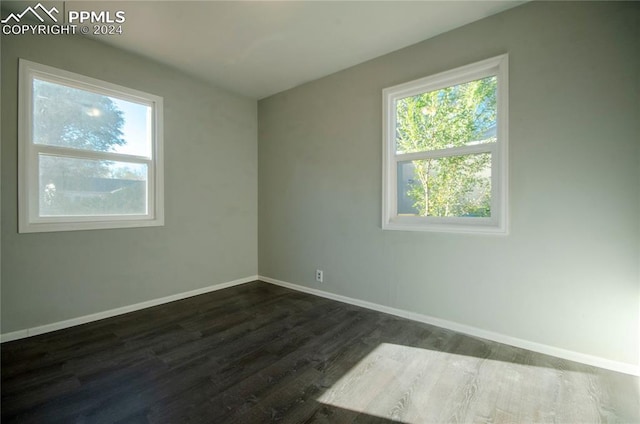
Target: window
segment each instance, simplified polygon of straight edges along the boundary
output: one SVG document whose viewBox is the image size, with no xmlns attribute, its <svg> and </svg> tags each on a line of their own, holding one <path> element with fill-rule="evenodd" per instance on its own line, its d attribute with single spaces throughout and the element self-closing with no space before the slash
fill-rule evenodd
<svg viewBox="0 0 640 424">
<path fill-rule="evenodd" d="M 163 225 L 162 106 L 162 98 L 138 91 L 20 59 L 19 124 L 19 232 L 60 231 Z"/>
<path fill-rule="evenodd" d="M 507 228 L 507 109 L 508 55 L 497 57 L 382 90 L 384 113 L 383 122 L 383 229 L 398 230 L 505 233 Z"/>
</svg>

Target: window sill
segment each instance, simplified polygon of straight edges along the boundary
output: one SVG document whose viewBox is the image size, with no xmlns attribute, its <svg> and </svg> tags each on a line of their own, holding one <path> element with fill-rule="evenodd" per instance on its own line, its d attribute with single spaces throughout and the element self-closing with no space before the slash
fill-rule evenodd
<svg viewBox="0 0 640 424">
<path fill-rule="evenodd" d="M 382 230 L 405 231 L 436 232 L 440 232 L 464 234 L 506 235 L 508 235 L 508 231 L 505 225 L 500 226 L 495 223 L 485 219 L 481 221 L 460 223 L 460 220 L 470 219 L 468 218 L 462 218 L 449 220 L 445 222 L 439 222 L 433 219 L 414 217 L 400 217 L 392 219 L 388 222 L 383 223 Z"/>
<path fill-rule="evenodd" d="M 81 222 L 77 221 L 69 222 L 49 222 L 27 223 L 20 225 L 19 233 L 59 232 L 64 231 L 96 230 L 105 229 L 132 228 L 159 226 L 164 226 L 164 219 L 156 218 L 154 219 L 144 218 L 138 219 L 129 219 L 102 221 L 91 221 Z"/>
</svg>

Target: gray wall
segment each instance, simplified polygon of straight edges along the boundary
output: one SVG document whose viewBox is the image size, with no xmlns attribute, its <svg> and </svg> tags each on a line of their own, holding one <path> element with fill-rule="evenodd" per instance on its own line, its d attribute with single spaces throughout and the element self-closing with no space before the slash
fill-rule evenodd
<svg viewBox="0 0 640 424">
<path fill-rule="evenodd" d="M 211 87 L 161 65 L 82 37 L 46 36 L 3 36 L 1 40 L 2 57 L 2 329 L 4 333 L 85 315 L 254 275 L 257 271 L 257 129 L 256 102 Z M 165 194 L 165 226 L 149 228 L 22 234 L 17 234 L 17 79 L 18 57 L 53 66 L 162 96 L 164 100 Z"/>
<path fill-rule="evenodd" d="M 297 88 L 259 101 L 259 270 L 261 275 L 436 317 L 535 342 L 636 365 L 639 357 L 640 242 L 639 39 L 638 3 L 535 3 L 519 7 Z M 381 231 L 381 89 L 506 52 L 510 54 L 510 235 L 492 236 Z M 325 271 L 325 284 L 313 281 L 316 267 Z"/>
</svg>

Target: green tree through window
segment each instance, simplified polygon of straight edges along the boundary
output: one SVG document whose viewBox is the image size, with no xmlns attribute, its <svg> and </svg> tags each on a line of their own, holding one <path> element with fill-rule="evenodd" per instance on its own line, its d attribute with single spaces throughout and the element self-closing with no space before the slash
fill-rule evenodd
<svg viewBox="0 0 640 424">
<path fill-rule="evenodd" d="M 163 123 L 163 99 L 159 96 L 20 58 L 19 62 L 18 167 L 18 221 L 20 233 L 162 226 L 164 222 Z"/>
<path fill-rule="evenodd" d="M 122 169 L 115 161 L 66 158 L 43 155 L 39 159 L 41 181 L 40 192 L 41 212 L 45 215 L 76 215 L 91 214 L 102 209 L 111 213 L 144 213 L 146 208 L 145 195 L 146 166 L 134 164 Z M 102 152 L 114 152 L 117 147 L 126 145 L 127 141 L 123 138 L 124 114 L 110 97 L 88 91 L 40 80 L 33 79 L 34 91 L 33 107 L 34 111 L 33 138 L 34 143 L 73 149 Z"/>
<path fill-rule="evenodd" d="M 124 118 L 123 114 L 109 97 L 83 90 L 35 79 L 34 83 L 34 115 L 38 118 L 34 120 L 33 139 L 35 143 L 95 151 L 111 151 L 116 146 L 123 145 L 127 142 L 123 138 L 122 128 L 124 124 Z"/>
<path fill-rule="evenodd" d="M 396 153 L 408 153 L 440 150 L 496 141 L 496 94 L 497 80 L 494 76 L 400 99 L 396 104 Z M 491 153 L 474 154 L 455 155 L 410 161 L 401 163 L 412 176 L 406 186 L 400 189 L 412 200 L 413 213 L 422 216 L 453 217 L 470 216 L 491 217 Z"/>
</svg>

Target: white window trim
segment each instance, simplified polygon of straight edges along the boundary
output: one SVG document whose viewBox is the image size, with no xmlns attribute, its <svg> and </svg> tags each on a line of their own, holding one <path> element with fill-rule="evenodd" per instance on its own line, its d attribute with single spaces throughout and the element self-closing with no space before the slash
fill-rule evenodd
<svg viewBox="0 0 640 424">
<path fill-rule="evenodd" d="M 19 65 L 18 159 L 18 179 L 19 233 L 25 233 L 122 228 L 157 226 L 164 226 L 163 129 L 163 98 L 158 96 L 26 60 L 20 58 Z M 34 77 L 38 79 L 66 85 L 80 89 L 152 106 L 153 113 L 152 138 L 152 152 L 150 158 L 106 152 L 82 151 L 75 149 L 56 146 L 36 145 L 32 142 L 32 105 L 33 85 L 32 81 Z M 86 159 L 110 159 L 127 162 L 148 164 L 148 213 L 144 215 L 107 215 L 87 216 L 39 217 L 39 176 L 38 153 L 42 153 Z"/>
<path fill-rule="evenodd" d="M 463 233 L 508 234 L 508 54 L 499 56 L 416 80 L 383 89 L 383 137 L 382 230 L 429 231 Z M 395 136 L 396 118 L 395 104 L 399 99 L 483 78 L 491 75 L 497 75 L 497 142 L 406 154 L 396 154 Z M 477 153 L 490 152 L 492 156 L 492 201 L 490 218 L 474 217 L 431 217 L 397 216 L 397 163 L 401 161 Z"/>
</svg>

